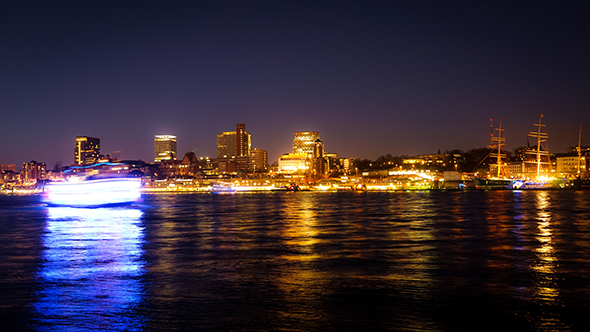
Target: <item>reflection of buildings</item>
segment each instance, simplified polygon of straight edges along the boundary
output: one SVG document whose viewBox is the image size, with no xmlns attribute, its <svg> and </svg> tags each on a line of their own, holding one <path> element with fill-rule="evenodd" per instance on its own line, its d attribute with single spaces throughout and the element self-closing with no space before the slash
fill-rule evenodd
<svg viewBox="0 0 590 332">
<path fill-rule="evenodd" d="M 177 156 L 177 137 L 172 135 L 155 135 L 154 146 L 155 146 L 154 150 L 155 150 L 154 158 L 155 162 L 160 162 L 164 160 L 176 160 Z"/>
<path fill-rule="evenodd" d="M 97 163 L 100 157 L 100 140 L 99 138 L 83 136 L 76 136 L 75 160 L 75 164 L 80 165 L 91 165 Z"/>
</svg>

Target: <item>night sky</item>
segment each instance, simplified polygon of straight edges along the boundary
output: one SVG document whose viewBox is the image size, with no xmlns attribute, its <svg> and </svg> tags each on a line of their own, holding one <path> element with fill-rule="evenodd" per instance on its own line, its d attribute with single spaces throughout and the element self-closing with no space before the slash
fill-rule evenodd
<svg viewBox="0 0 590 332">
<path fill-rule="evenodd" d="M 544 112 L 550 152 L 565 152 L 567 146 L 577 145 L 579 124 L 583 126 L 583 145 L 590 145 L 590 11 L 585 1 L 486 1 L 357 1 L 189 1 L 1 1 L 0 12 L 0 163 L 21 164 L 34 159 L 52 166 L 57 162 L 67 166 L 73 162 L 75 135 L 100 137 L 102 154 L 121 151 L 120 158 L 153 161 L 153 135 L 158 134 L 178 135 L 178 156 L 193 150 L 197 156 L 216 157 L 216 134 L 235 130 L 235 123 L 244 122 L 252 137 L 252 146 L 268 150 L 271 164 L 283 153 L 291 152 L 294 131 L 319 131 L 327 151 L 345 157 L 376 159 L 381 155 L 415 155 L 455 149 L 467 150 L 489 145 L 490 119 L 504 119 L 508 150 L 526 144 L 527 134 Z"/>
</svg>

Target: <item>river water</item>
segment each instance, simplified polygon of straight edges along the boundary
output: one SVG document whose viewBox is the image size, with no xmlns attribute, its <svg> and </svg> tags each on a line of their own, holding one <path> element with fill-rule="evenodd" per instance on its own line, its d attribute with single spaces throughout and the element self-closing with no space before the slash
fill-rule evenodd
<svg viewBox="0 0 590 332">
<path fill-rule="evenodd" d="M 145 194 L 143 203 L 128 207 L 81 209 L 44 206 L 35 196 L 0 196 L 0 319 L 4 330 L 74 331 L 154 331 L 169 330 L 230 331 L 486 331 L 527 330 L 590 331 L 590 192 L 566 191 L 426 191 L 422 192 L 294 192 L 223 194 Z"/>
</svg>

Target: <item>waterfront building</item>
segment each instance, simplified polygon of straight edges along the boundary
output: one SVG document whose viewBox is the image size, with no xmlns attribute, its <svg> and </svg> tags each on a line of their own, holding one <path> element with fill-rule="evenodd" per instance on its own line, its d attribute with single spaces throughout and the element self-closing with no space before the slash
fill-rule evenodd
<svg viewBox="0 0 590 332">
<path fill-rule="evenodd" d="M 218 158 L 217 158 L 216 162 L 218 171 L 218 173 L 223 174 L 233 174 L 239 171 L 243 171 L 245 172 L 249 171 L 250 157 L 245 156 L 245 157 Z"/>
<path fill-rule="evenodd" d="M 288 173 L 303 172 L 307 174 L 311 168 L 311 160 L 306 156 L 308 155 L 289 153 L 291 154 L 285 154 L 281 156 L 278 161 L 278 173 Z"/>
<path fill-rule="evenodd" d="M 230 132 L 223 132 L 217 135 L 217 158 L 223 158 L 240 157 L 249 156 L 251 144 L 251 135 L 245 131 L 245 123 L 238 123 L 236 126 L 236 131 Z"/>
<path fill-rule="evenodd" d="M 180 170 L 180 172 L 183 177 L 187 177 L 194 176 L 198 171 L 198 159 L 195 154 L 195 153 L 191 151 L 186 153 L 181 161 Z"/>
<path fill-rule="evenodd" d="M 154 162 L 160 162 L 166 160 L 176 160 L 177 156 L 177 137 L 173 135 L 155 135 L 154 144 Z"/>
<path fill-rule="evenodd" d="M 584 176 L 584 175 L 588 170 L 590 158 L 588 158 L 587 153 L 579 157 L 576 151 L 575 153 L 570 153 L 560 154 L 556 155 L 556 173 L 560 175 L 577 177 L 579 169 L 580 176 Z"/>
<path fill-rule="evenodd" d="M 200 175 L 206 174 L 212 172 L 214 167 L 212 161 L 207 157 L 203 157 L 197 158 L 194 152 L 186 152 L 179 166 L 179 170 L 180 174 L 184 177 L 194 177 Z"/>
<path fill-rule="evenodd" d="M 353 166 L 354 159 L 352 158 L 339 158 L 338 161 L 337 168 L 339 172 L 347 173 L 352 170 Z"/>
<path fill-rule="evenodd" d="M 223 132 L 217 135 L 217 158 L 221 158 L 236 157 L 236 132 Z"/>
<path fill-rule="evenodd" d="M 21 179 L 23 183 L 33 184 L 37 182 L 37 180 L 42 180 L 46 179 L 46 164 L 37 162 L 33 160 L 27 163 L 23 163 L 23 166 L 21 174 Z"/>
<path fill-rule="evenodd" d="M 1 183 L 0 188 L 1 189 L 5 186 L 2 184 L 6 183 L 17 182 L 19 179 L 20 175 L 16 170 L 16 164 L 0 164 L 0 185 Z"/>
<path fill-rule="evenodd" d="M 511 162 L 506 164 L 507 177 L 517 178 L 521 178 L 523 173 L 524 167 L 524 162 L 520 161 L 522 162 Z"/>
<path fill-rule="evenodd" d="M 250 165 L 249 169 L 253 171 L 266 171 L 268 168 L 268 152 L 269 151 L 256 148 L 254 148 L 250 150 Z"/>
<path fill-rule="evenodd" d="M 95 137 L 81 136 L 76 136 L 76 145 L 74 153 L 74 164 L 81 165 L 92 165 L 97 163 L 100 157 L 100 139 Z"/>
<path fill-rule="evenodd" d="M 317 180 L 325 177 L 327 169 L 327 163 L 324 157 L 324 147 L 323 143 L 319 138 L 314 142 L 313 149 L 312 169 L 313 175 L 313 180 Z"/>
<path fill-rule="evenodd" d="M 312 157 L 314 152 L 314 145 L 316 141 L 320 139 L 319 133 L 314 131 L 310 131 L 308 132 L 295 132 L 293 142 L 293 154 L 302 154 L 308 157 Z"/>
<path fill-rule="evenodd" d="M 19 181 L 20 179 L 20 173 L 14 172 L 10 170 L 1 170 L 0 173 L 0 183 L 14 183 Z"/>
<path fill-rule="evenodd" d="M 159 179 L 164 179 L 180 177 L 182 176 L 181 165 L 182 167 L 182 160 L 161 160 L 158 169 L 156 176 Z"/>
<path fill-rule="evenodd" d="M 567 147 L 567 153 L 577 153 L 578 151 L 579 146 L 571 146 Z M 580 151 L 582 154 L 586 153 L 590 153 L 590 146 L 582 146 L 580 147 Z"/>
<path fill-rule="evenodd" d="M 249 156 L 250 152 L 251 144 L 251 135 L 245 131 L 245 123 L 237 123 L 236 126 L 236 152 L 235 157 L 245 157 Z"/>
<path fill-rule="evenodd" d="M 403 159 L 402 163 L 409 165 L 444 165 L 445 161 L 445 154 L 426 154 L 424 155 L 420 155 L 407 158 Z M 456 158 L 455 155 L 452 155 L 452 158 Z"/>
<path fill-rule="evenodd" d="M 0 171 L 10 171 L 16 173 L 16 164 L 0 164 Z"/>
</svg>

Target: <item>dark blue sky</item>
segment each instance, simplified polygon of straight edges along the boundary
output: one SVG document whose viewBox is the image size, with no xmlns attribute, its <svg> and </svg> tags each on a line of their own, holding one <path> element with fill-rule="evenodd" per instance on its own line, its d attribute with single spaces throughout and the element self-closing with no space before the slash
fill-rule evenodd
<svg viewBox="0 0 590 332">
<path fill-rule="evenodd" d="M 567 146 L 577 145 L 579 124 L 584 124 L 583 143 L 590 146 L 590 12 L 585 2 L 529 1 L 525 2 L 361 1 L 210 1 L 206 2 L 96 1 L 0 1 L 0 163 L 21 163 L 34 159 L 52 165 L 59 161 L 65 165 L 73 163 L 74 137 L 80 135 L 100 137 L 103 154 L 121 151 L 121 158 L 152 161 L 154 134 L 177 134 L 179 155 L 192 150 L 199 156 L 215 156 L 216 133 L 234 130 L 237 122 L 245 122 L 254 146 L 269 151 L 270 163 L 292 148 L 293 131 L 319 131 L 327 151 L 343 156 L 374 159 L 383 154 L 410 155 L 482 147 L 489 143 L 489 119 L 504 119 L 508 149 L 524 145 L 540 114 L 544 112 L 551 152 L 564 152 Z"/>
</svg>

